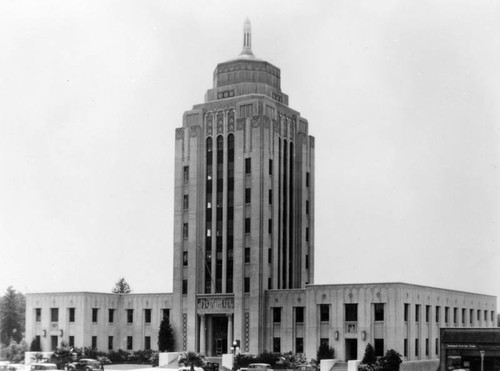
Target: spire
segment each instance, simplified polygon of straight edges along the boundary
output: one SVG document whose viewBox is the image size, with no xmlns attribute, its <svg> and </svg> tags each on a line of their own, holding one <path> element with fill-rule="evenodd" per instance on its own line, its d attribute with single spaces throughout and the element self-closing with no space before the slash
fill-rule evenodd
<svg viewBox="0 0 500 371">
<path fill-rule="evenodd" d="M 253 56 L 253 54 L 251 45 L 251 24 L 249 18 L 247 17 L 244 23 L 243 34 L 244 34 L 243 43 L 243 47 L 242 51 L 239 55 L 244 55 L 242 54 Z"/>
</svg>

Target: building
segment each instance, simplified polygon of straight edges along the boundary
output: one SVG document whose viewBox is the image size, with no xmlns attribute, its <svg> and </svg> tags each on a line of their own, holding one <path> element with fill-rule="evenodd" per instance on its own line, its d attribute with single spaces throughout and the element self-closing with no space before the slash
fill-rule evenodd
<svg viewBox="0 0 500 371">
<path fill-rule="evenodd" d="M 440 327 L 495 327 L 496 297 L 400 283 L 314 285 L 314 138 L 309 135 L 307 121 L 288 105 L 288 97 L 280 88 L 280 69 L 254 56 L 251 47 L 251 28 L 248 20 L 244 23 L 243 50 L 237 58 L 218 64 L 214 72 L 214 87 L 206 92 L 204 103 L 195 106 L 184 114 L 182 127 L 176 129 L 175 150 L 174 258 L 173 293 L 130 295 L 81 293 L 27 294 L 26 338 L 40 336 L 44 350 L 56 347 L 63 338 L 77 346 L 94 346 L 100 350 L 157 348 L 156 339 L 160 319 L 167 313 L 174 329 L 179 350 L 192 350 L 214 356 L 228 353 L 234 340 L 239 340 L 241 351 L 257 354 L 264 351 L 304 353 L 307 358 L 314 358 L 320 343 L 326 343 L 334 348 L 338 359 L 360 359 L 367 344 L 371 343 L 379 355 L 392 348 L 404 355 L 405 360 L 438 360 Z"/>
</svg>

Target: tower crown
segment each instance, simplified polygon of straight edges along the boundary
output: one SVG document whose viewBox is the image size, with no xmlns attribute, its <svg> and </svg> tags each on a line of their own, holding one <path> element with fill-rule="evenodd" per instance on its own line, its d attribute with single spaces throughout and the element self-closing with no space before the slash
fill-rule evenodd
<svg viewBox="0 0 500 371">
<path fill-rule="evenodd" d="M 243 48 L 240 54 L 241 55 L 246 55 L 253 56 L 253 54 L 251 44 L 251 24 L 249 18 L 247 17 L 244 23 L 243 32 Z"/>
</svg>

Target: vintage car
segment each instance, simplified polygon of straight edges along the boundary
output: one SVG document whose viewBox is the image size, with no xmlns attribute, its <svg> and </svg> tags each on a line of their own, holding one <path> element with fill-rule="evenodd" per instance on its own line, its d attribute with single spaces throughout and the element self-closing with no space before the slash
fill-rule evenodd
<svg viewBox="0 0 500 371">
<path fill-rule="evenodd" d="M 69 363 L 66 367 L 66 371 L 99 371 L 103 369 L 102 363 L 94 359 L 87 358 L 83 358 L 75 362 Z"/>
<path fill-rule="evenodd" d="M 57 370 L 57 365 L 53 363 L 47 363 L 44 362 L 40 363 L 33 363 L 30 365 L 29 366 L 29 370 L 32 371 L 42 371 L 53 370 Z"/>
</svg>

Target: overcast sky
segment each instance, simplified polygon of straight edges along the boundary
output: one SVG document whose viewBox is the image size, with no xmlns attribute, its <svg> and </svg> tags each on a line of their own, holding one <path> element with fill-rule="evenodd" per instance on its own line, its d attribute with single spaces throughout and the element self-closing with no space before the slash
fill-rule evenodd
<svg viewBox="0 0 500 371">
<path fill-rule="evenodd" d="M 247 15 L 252 21 L 254 54 L 281 68 L 282 90 L 290 96 L 290 105 L 309 121 L 309 133 L 316 137 L 316 283 L 405 282 L 500 296 L 500 1 L 370 1 L 130 1 L 4 0 L 0 4 L 0 295 L 9 285 L 22 292 L 72 291 L 110 291 L 117 279 L 124 276 L 135 292 L 171 292 L 172 284 L 174 132 L 182 123 L 182 112 L 203 101 L 205 92 L 212 86 L 212 73 L 218 63 L 237 56 L 241 49 L 243 23 Z"/>
</svg>

